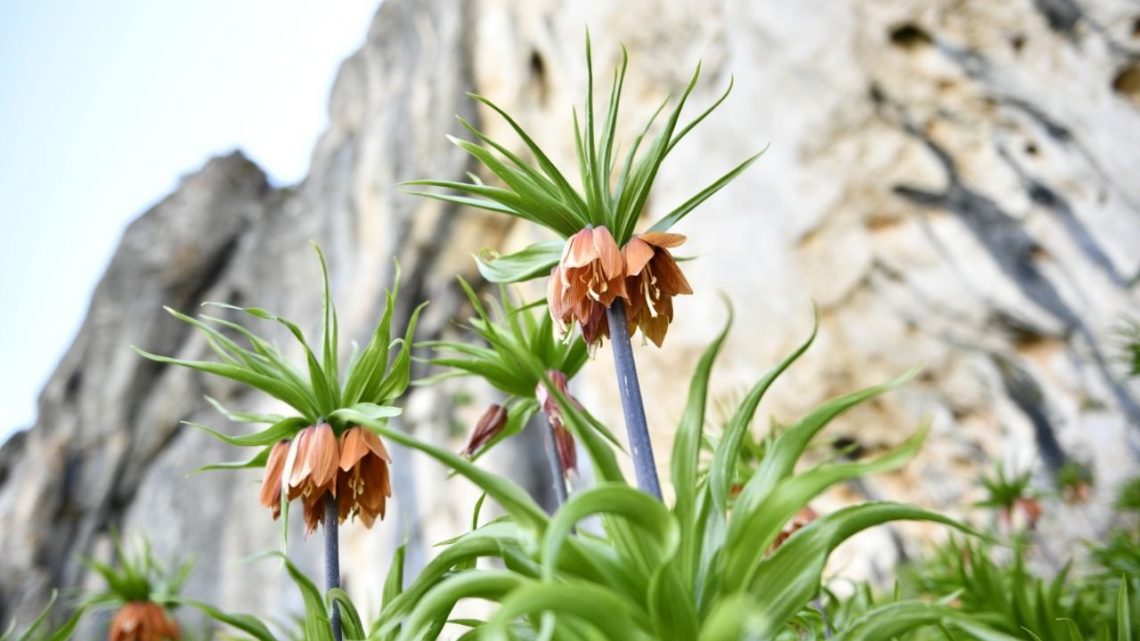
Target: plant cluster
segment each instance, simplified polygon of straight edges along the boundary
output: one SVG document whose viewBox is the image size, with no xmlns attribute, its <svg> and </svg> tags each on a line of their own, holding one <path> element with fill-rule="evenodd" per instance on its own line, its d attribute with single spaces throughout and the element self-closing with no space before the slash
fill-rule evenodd
<svg viewBox="0 0 1140 641">
<path fill-rule="evenodd" d="M 897 447 L 872 459 L 849 456 L 809 466 L 803 456 L 833 418 L 906 382 L 915 372 L 826 401 L 791 423 L 758 438 L 752 433 L 756 411 L 773 383 L 807 351 L 816 337 L 818 317 L 801 345 L 754 383 L 721 426 L 706 421 L 712 368 L 727 338 L 732 318 L 695 365 L 666 466 L 674 498 L 663 500 L 630 338 L 637 333 L 660 348 L 675 315 L 674 298 L 694 291 L 672 253 L 686 238 L 670 230 L 747 168 L 759 154 L 747 159 L 639 232 L 658 170 L 669 153 L 728 97 L 731 86 L 695 118 L 682 123 L 682 112 L 697 85 L 699 70 L 675 100 L 665 100 L 621 157 L 616 134 L 627 62 L 624 50 L 601 120 L 594 111 L 592 54 L 587 40 L 586 57 L 590 78 L 582 120 L 575 113 L 572 134 L 579 164 L 577 188 L 512 117 L 485 97 L 472 97 L 504 119 L 527 150 L 529 161 L 460 118 L 475 141 L 454 141 L 486 168 L 491 183 L 420 180 L 411 185 L 447 191 L 413 192 L 530 221 L 558 236 L 506 256 L 488 249 L 476 259 L 484 280 L 502 285 L 546 277 L 546 299 L 531 303 L 501 287 L 498 299 L 488 303 L 464 280 L 459 281 L 475 313 L 466 325 L 477 341 L 434 341 L 421 344 L 434 373 L 418 386 L 458 376 L 479 377 L 504 396 L 483 413 L 461 453 L 423 441 L 392 424 L 409 383 L 418 307 L 401 333 L 393 332 L 394 288 L 368 342 L 343 365 L 337 318 L 323 256 L 318 252 L 324 278 L 322 326 L 315 350 L 298 325 L 261 308 L 213 305 L 229 314 L 276 324 L 293 336 L 304 364 L 297 367 L 275 343 L 230 317 L 170 313 L 204 333 L 215 359 L 189 360 L 138 351 L 143 357 L 229 379 L 267 395 L 289 409 L 286 414 L 237 413 L 209 400 L 234 423 L 262 425 L 256 432 L 236 435 L 202 425 L 195 426 L 232 445 L 257 449 L 247 461 L 209 465 L 210 469 L 264 468 L 258 501 L 283 523 L 280 556 L 306 607 L 291 628 L 174 595 L 178 580 L 163 588 L 148 551 L 138 562 L 121 555 L 121 570 L 92 563 L 109 587 L 87 605 L 119 603 L 110 639 L 178 639 L 179 631 L 166 609 L 183 603 L 258 641 L 277 639 L 411 641 L 451 638 L 488 640 L 780 640 L 830 638 L 844 641 L 913 638 L 930 630 L 952 639 L 1008 640 L 1033 626 L 1047 640 L 1060 630 L 1100 634 L 1106 621 L 1082 618 L 1095 595 L 1068 591 L 1065 574 L 1047 585 L 1028 578 L 1021 563 L 1001 568 L 989 561 L 984 542 L 954 542 L 914 587 L 883 599 L 864 585 L 842 599 L 823 581 L 827 561 L 835 547 L 869 527 L 904 519 L 936 522 L 972 538 L 979 532 L 957 521 L 919 507 L 886 501 L 867 502 L 820 514 L 810 504 L 833 486 L 901 467 L 916 454 L 928 430 L 923 426 Z M 338 523 L 355 518 L 369 528 L 385 516 L 394 461 L 384 442 L 420 451 L 482 490 L 469 531 L 439 545 L 438 554 L 413 576 L 405 576 L 403 547 L 393 557 L 378 617 L 367 626 L 340 585 Z M 549 515 L 526 489 L 478 465 L 481 455 L 531 424 L 548 430 L 545 453 L 561 500 Z M 612 347 L 628 445 L 571 395 L 571 383 L 606 338 Z M 292 502 L 300 502 L 308 534 L 322 528 L 327 562 L 324 590 L 289 561 L 283 536 Z M 1027 478 L 999 472 L 986 482 L 990 504 L 1008 515 L 1032 507 Z M 577 468 L 580 448 L 593 469 L 597 483 L 570 493 L 564 482 Z M 1119 635 L 1128 636 L 1129 583 L 1118 580 Z M 457 618 L 456 606 L 472 599 L 491 603 L 483 618 Z M 485 498 L 505 514 L 489 521 L 480 517 Z M 632 458 L 636 481 L 627 480 L 618 461 Z M 1108 567 L 1117 568 L 1124 557 L 1114 552 Z"/>
</svg>

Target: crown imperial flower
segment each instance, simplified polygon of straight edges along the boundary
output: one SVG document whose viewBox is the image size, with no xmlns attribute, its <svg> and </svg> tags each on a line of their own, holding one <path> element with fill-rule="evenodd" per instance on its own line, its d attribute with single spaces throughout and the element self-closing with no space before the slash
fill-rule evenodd
<svg viewBox="0 0 1140 641">
<path fill-rule="evenodd" d="M 627 278 L 625 288 L 629 302 L 627 312 L 628 330 L 631 336 L 638 329 L 657 346 L 661 346 L 673 317 L 672 297 L 681 294 L 692 294 L 692 289 L 669 250 L 684 243 L 685 237 L 679 234 L 662 232 L 648 232 L 633 238 L 622 250 Z"/>
<path fill-rule="evenodd" d="M 151 601 L 138 601 L 124 604 L 111 620 L 109 632 L 109 641 L 176 641 L 181 638 L 179 627 L 162 606 Z"/>
<path fill-rule="evenodd" d="M 291 501 L 299 497 L 302 501 L 307 532 L 312 533 L 324 517 L 324 501 L 328 493 L 336 497 L 336 480 L 339 451 L 336 437 L 330 425 L 324 422 L 320 425 L 308 427 L 300 431 L 291 446 L 292 450 L 289 456 L 293 465 L 287 459 L 286 468 L 290 468 L 287 480 L 287 499 Z"/>
<path fill-rule="evenodd" d="M 336 482 L 339 520 L 343 522 L 350 516 L 358 518 L 369 529 L 377 518 L 384 519 L 387 499 L 392 496 L 390 468 L 391 458 L 380 438 L 369 430 L 354 425 L 345 431 L 340 440 L 339 469 Z"/>
<path fill-rule="evenodd" d="M 579 323 L 586 343 L 593 344 L 610 334 L 604 311 L 619 297 L 626 298 L 624 261 L 617 244 L 608 229 L 600 226 L 581 230 L 566 241 L 559 263 L 552 269 L 548 291 L 548 302 L 552 315 L 565 332 L 575 320 Z"/>
</svg>

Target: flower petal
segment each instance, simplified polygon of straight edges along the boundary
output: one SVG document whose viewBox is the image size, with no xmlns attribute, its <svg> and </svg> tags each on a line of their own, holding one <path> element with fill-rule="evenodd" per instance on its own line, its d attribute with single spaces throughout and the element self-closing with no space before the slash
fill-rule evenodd
<svg viewBox="0 0 1140 641">
<path fill-rule="evenodd" d="M 292 445 L 295 449 L 292 468 L 288 478 L 288 483 L 290 487 L 298 487 L 311 474 L 312 470 L 308 455 L 313 433 L 313 426 L 305 428 L 299 432 L 294 440 Z"/>
<path fill-rule="evenodd" d="M 634 276 L 641 273 L 645 266 L 654 257 L 654 250 L 652 246 L 638 237 L 634 237 L 622 250 L 626 266 L 625 269 L 626 276 Z"/>
<path fill-rule="evenodd" d="M 373 454 L 388 463 L 391 463 L 391 458 L 382 441 L 379 436 L 367 428 L 361 427 L 362 437 L 365 444 Z"/>
<path fill-rule="evenodd" d="M 661 250 L 656 253 L 651 268 L 658 279 L 658 286 L 666 295 L 692 294 L 692 289 L 689 283 L 670 253 L 666 250 Z"/>
<path fill-rule="evenodd" d="M 643 241 L 651 245 L 664 249 L 671 249 L 682 245 L 686 240 L 685 236 L 680 234 L 665 232 L 656 232 L 650 231 L 639 236 Z"/>
<path fill-rule="evenodd" d="M 600 262 L 605 279 L 613 279 L 623 275 L 623 260 L 621 252 L 609 230 L 605 227 L 600 226 L 593 229 L 593 243 L 597 257 Z"/>
<path fill-rule="evenodd" d="M 578 268 L 583 267 L 598 259 L 599 255 L 594 243 L 592 229 L 586 228 L 569 237 L 561 262 L 564 267 L 573 267 Z"/>
<path fill-rule="evenodd" d="M 323 488 L 329 485 L 334 478 L 339 460 L 339 449 L 336 437 L 329 423 L 323 423 L 315 428 L 308 454 L 312 469 L 311 478 L 314 485 L 318 488 Z"/>
<path fill-rule="evenodd" d="M 259 500 L 263 506 L 279 510 L 281 490 L 281 478 L 289 450 L 289 440 L 281 440 L 273 446 L 267 461 L 265 469 L 265 474 L 259 495 Z"/>
<path fill-rule="evenodd" d="M 362 458 L 368 454 L 369 450 L 368 445 L 364 442 L 363 431 L 360 427 L 354 426 L 345 431 L 341 437 L 339 463 L 339 467 L 342 471 L 347 472 L 357 465 Z"/>
</svg>

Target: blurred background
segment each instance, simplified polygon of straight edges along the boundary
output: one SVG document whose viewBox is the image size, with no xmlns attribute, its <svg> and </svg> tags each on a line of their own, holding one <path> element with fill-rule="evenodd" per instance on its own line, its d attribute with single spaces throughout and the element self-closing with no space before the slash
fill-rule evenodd
<svg viewBox="0 0 1140 641">
<path fill-rule="evenodd" d="M 398 182 L 423 177 L 460 180 L 474 165 L 446 140 L 461 113 L 501 140 L 515 141 L 506 126 L 463 95 L 474 90 L 508 109 L 565 168 L 573 165 L 571 111 L 585 96 L 584 29 L 589 26 L 600 79 L 628 46 L 631 61 L 618 136 L 630 141 L 664 96 L 682 90 L 699 60 L 703 66 L 691 113 L 713 102 L 732 80 L 733 95 L 666 161 L 645 217 L 653 220 L 766 144 L 770 150 L 749 171 L 681 225 L 695 296 L 680 300 L 665 348 L 637 351 L 658 453 L 666 453 L 693 362 L 727 317 L 721 292 L 733 303 L 737 321 L 712 382 L 722 408 L 809 333 L 814 300 L 823 318 L 818 346 L 769 392 L 754 429 L 790 421 L 822 400 L 924 365 L 917 381 L 842 418 L 830 431 L 838 447 L 872 453 L 897 444 L 928 418 L 933 432 L 919 459 L 903 470 L 835 491 L 820 512 L 866 498 L 903 499 L 962 518 L 985 493 L 976 479 L 1002 461 L 1047 495 L 1037 531 L 1054 561 L 1113 527 L 1115 490 L 1135 471 L 1140 445 L 1140 387 L 1129 376 L 1125 353 L 1129 323 L 1140 314 L 1140 4 L 1107 0 L 774 2 L 637 0 L 625 3 L 516 0 L 243 3 L 6 4 L 0 7 L 0 191 L 10 232 L 3 237 L 0 433 L 0 624 L 32 617 L 53 589 L 91 585 L 78 555 L 108 556 L 110 532 L 148 533 L 160 558 L 197 558 L 187 591 L 235 610 L 279 615 L 300 600 L 272 563 L 241 561 L 276 544 L 276 525 L 253 501 L 260 476 L 252 472 L 186 475 L 201 465 L 243 455 L 178 425 L 183 419 L 224 427 L 205 393 L 239 409 L 264 410 L 266 401 L 214 380 L 144 362 L 128 346 L 191 359 L 206 355 L 205 342 L 162 312 L 163 304 L 191 313 L 204 299 L 262 306 L 315 330 L 319 322 L 319 271 L 309 241 L 327 252 L 344 335 L 364 339 L 378 316 L 394 257 L 404 266 L 398 318 L 421 300 L 431 300 L 419 338 L 451 337 L 468 311 L 453 276 L 479 282 L 469 255 L 487 246 L 507 251 L 542 238 L 530 227 L 402 194 Z M 371 531 L 345 529 L 347 585 L 365 603 L 376 601 L 393 545 L 408 539 L 411 569 L 467 523 L 476 493 L 425 460 L 395 449 L 395 513 Z M 451 386 L 415 391 L 408 399 L 403 428 L 456 449 L 491 395 L 483 388 Z M 941 531 L 901 526 L 860 535 L 836 561 L 834 571 L 876 579 Z M 601 349 L 574 389 L 584 406 L 614 425 L 619 421 L 608 353 Z M 525 434 L 488 461 L 539 491 L 546 471 Z M 1056 497 L 1058 478 L 1079 467 L 1088 492 L 1077 502 Z M 296 533 L 292 551 L 302 566 L 315 572 L 320 555 Z"/>
</svg>

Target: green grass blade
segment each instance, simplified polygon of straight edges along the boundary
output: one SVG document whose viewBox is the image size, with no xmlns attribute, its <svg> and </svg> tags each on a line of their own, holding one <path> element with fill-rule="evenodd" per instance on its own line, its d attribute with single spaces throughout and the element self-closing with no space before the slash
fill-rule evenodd
<svg viewBox="0 0 1140 641">
<path fill-rule="evenodd" d="M 767 151 L 768 147 L 747 159 L 709 185 L 665 216 L 651 227 L 649 231 L 667 231 L 692 211 L 738 176 Z"/>
<path fill-rule="evenodd" d="M 513 283 L 548 276 L 561 257 L 565 241 L 561 240 L 552 240 L 531 245 L 518 252 L 505 255 L 498 255 L 485 250 L 475 257 L 479 273 L 488 281 L 494 283 Z"/>
</svg>

